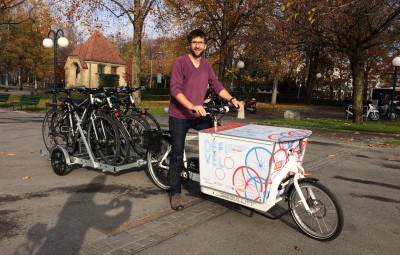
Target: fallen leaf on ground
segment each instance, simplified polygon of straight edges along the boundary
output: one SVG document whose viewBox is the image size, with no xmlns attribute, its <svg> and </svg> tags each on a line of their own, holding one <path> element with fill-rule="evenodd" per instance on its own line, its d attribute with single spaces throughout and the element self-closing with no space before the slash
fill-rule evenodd
<svg viewBox="0 0 400 255">
<path fill-rule="evenodd" d="M 17 154 L 13 153 L 8 153 L 5 155 L 10 156 L 15 156 Z"/>
<path fill-rule="evenodd" d="M 301 246 L 295 245 L 294 248 L 296 251 L 300 251 L 301 250 L 300 247 Z"/>
<path fill-rule="evenodd" d="M 353 142 L 354 140 L 354 138 L 349 138 L 345 140 L 348 142 Z"/>
<path fill-rule="evenodd" d="M 304 173 L 304 176 L 312 176 L 312 173 Z"/>
<path fill-rule="evenodd" d="M 395 161 L 397 159 L 393 158 L 388 158 L 388 161 Z"/>
<path fill-rule="evenodd" d="M 30 176 L 26 176 L 22 177 L 22 180 L 26 180 L 30 179 Z"/>
<path fill-rule="evenodd" d="M 336 157 L 336 155 L 334 154 L 328 154 L 327 157 L 330 158 Z"/>
<path fill-rule="evenodd" d="M 361 133 L 359 132 L 354 132 L 354 134 L 359 135 Z"/>
</svg>

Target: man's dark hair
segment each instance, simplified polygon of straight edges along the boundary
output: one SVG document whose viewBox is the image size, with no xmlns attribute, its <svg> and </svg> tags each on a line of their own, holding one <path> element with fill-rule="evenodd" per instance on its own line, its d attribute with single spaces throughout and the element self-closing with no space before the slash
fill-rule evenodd
<svg viewBox="0 0 400 255">
<path fill-rule="evenodd" d="M 206 33 L 202 30 L 201 29 L 197 29 L 192 31 L 188 34 L 187 40 L 188 38 L 188 42 L 189 44 L 191 43 L 193 38 L 200 37 L 204 39 L 206 43 L 207 37 Z"/>
</svg>

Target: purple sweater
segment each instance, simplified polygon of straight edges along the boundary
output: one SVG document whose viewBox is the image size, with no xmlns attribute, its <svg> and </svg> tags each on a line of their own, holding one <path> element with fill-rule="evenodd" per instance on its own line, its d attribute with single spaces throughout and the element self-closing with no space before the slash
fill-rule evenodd
<svg viewBox="0 0 400 255">
<path fill-rule="evenodd" d="M 218 81 L 210 63 L 205 58 L 201 58 L 200 66 L 197 69 L 193 64 L 188 55 L 187 54 L 177 58 L 172 68 L 170 92 L 171 98 L 169 108 L 169 115 L 176 118 L 183 119 L 193 119 L 198 117 L 198 114 L 192 112 L 177 101 L 176 97 L 179 93 L 183 93 L 188 100 L 194 105 L 202 105 L 205 95 L 207 91 L 208 85 L 218 94 L 223 90 L 222 84 Z"/>
</svg>

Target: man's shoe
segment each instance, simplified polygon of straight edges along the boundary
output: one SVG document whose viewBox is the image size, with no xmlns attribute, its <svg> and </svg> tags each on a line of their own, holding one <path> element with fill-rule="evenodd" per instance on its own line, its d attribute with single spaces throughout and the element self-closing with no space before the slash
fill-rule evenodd
<svg viewBox="0 0 400 255">
<path fill-rule="evenodd" d="M 172 196 L 171 197 L 171 208 L 174 210 L 182 210 L 184 208 L 181 197 L 181 194 L 176 194 Z"/>
</svg>

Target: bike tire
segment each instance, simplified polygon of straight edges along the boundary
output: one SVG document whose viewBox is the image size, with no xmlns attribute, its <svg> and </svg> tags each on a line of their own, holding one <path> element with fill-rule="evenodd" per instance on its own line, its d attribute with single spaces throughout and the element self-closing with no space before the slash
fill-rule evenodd
<svg viewBox="0 0 400 255">
<path fill-rule="evenodd" d="M 53 115 L 57 113 L 55 112 L 58 110 L 51 110 L 47 112 L 43 120 L 42 125 L 42 136 L 44 144 L 47 150 L 49 151 L 55 146 L 54 143 L 51 130 L 53 118 Z"/>
<path fill-rule="evenodd" d="M 133 150 L 139 157 L 145 157 L 149 146 L 145 144 L 145 132 L 146 130 L 150 130 L 150 128 L 146 122 L 145 122 L 140 118 L 136 116 L 130 115 L 124 115 L 119 118 L 120 123 L 124 126 L 124 128 L 129 136 L 129 141 L 131 146 Z"/>
<path fill-rule="evenodd" d="M 52 150 L 50 159 L 52 168 L 55 174 L 60 175 L 58 176 L 63 176 L 69 173 L 69 167 L 67 163 L 66 158 L 63 152 L 63 150 L 58 147 L 56 147 Z"/>
<path fill-rule="evenodd" d="M 148 124 L 151 130 L 156 130 L 161 131 L 161 127 L 159 123 L 155 117 L 151 114 L 148 112 L 146 112 L 146 114 L 140 116 L 148 123 Z"/>
<path fill-rule="evenodd" d="M 119 131 L 114 121 L 110 116 L 103 114 L 99 114 L 92 120 L 90 120 L 87 133 L 89 147 L 90 147 L 94 155 L 98 160 L 110 165 L 115 165 L 118 159 L 120 151 L 120 142 Z"/>
<path fill-rule="evenodd" d="M 379 113 L 377 112 L 371 112 L 369 116 L 369 118 L 374 121 L 380 120 L 379 119 Z"/>
<path fill-rule="evenodd" d="M 122 165 L 126 163 L 129 160 L 131 151 L 130 137 L 128 133 L 122 123 L 117 118 L 113 118 L 117 127 L 119 132 L 120 150 L 117 161 L 116 160 L 116 165 Z"/>
<path fill-rule="evenodd" d="M 45 146 L 48 151 L 51 151 L 54 147 L 58 145 L 62 145 L 66 147 L 68 144 L 69 138 L 68 140 L 69 134 L 69 122 L 63 117 L 64 113 L 59 110 L 51 110 L 46 113 L 42 125 L 42 135 Z"/>
<path fill-rule="evenodd" d="M 312 214 L 308 213 L 305 209 L 301 201 L 297 191 L 294 187 L 290 192 L 288 202 L 291 214 L 292 217 L 296 224 L 305 234 L 314 239 L 321 241 L 327 241 L 332 240 L 338 237 L 342 231 L 344 223 L 344 218 L 342 208 L 333 194 L 323 185 L 317 182 L 308 182 L 304 181 L 299 183 L 300 188 L 306 200 L 308 205 L 313 212 Z M 315 195 L 315 199 L 311 198 L 311 194 Z"/>
<path fill-rule="evenodd" d="M 169 176 L 169 165 L 171 145 L 169 139 L 164 137 L 165 138 L 161 138 L 160 144 L 161 144 L 160 148 L 157 152 L 147 151 L 147 168 L 145 171 L 150 180 L 158 187 L 163 190 L 167 191 L 170 189 Z"/>
<path fill-rule="evenodd" d="M 393 120 L 397 118 L 397 114 L 393 112 L 392 113 L 388 113 L 387 115 L 390 120 Z"/>
</svg>

